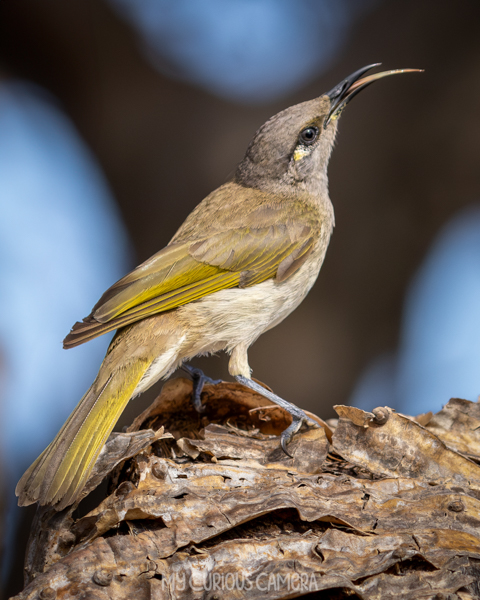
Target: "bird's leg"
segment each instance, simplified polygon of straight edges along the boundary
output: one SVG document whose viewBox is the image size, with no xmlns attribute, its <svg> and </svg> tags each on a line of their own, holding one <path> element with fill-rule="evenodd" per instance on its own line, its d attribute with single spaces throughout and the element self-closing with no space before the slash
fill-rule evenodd
<svg viewBox="0 0 480 600">
<path fill-rule="evenodd" d="M 305 413 L 305 412 L 295 405 L 283 399 L 254 381 L 242 375 L 236 375 L 235 378 L 239 383 L 253 390 L 278 405 L 289 413 L 292 418 L 292 422 L 290 426 L 282 432 L 280 442 L 282 449 L 289 457 L 294 458 L 287 449 L 287 445 L 291 440 L 294 434 L 298 432 L 304 422 L 309 425 L 318 427 L 318 424 L 311 420 Z"/>
<path fill-rule="evenodd" d="M 222 380 L 215 380 L 205 375 L 201 369 L 195 368 L 189 365 L 182 365 L 182 369 L 188 373 L 191 377 L 193 382 L 193 387 L 191 399 L 193 406 L 198 413 L 203 413 L 205 409 L 201 401 L 201 395 L 205 384 L 211 384 L 215 385 L 221 383 Z"/>
</svg>

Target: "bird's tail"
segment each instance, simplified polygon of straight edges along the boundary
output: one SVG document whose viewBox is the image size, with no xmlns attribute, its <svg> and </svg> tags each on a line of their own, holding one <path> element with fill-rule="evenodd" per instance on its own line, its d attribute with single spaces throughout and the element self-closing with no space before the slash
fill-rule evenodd
<svg viewBox="0 0 480 600">
<path fill-rule="evenodd" d="M 16 494 L 19 498 L 18 504 L 23 507 L 38 501 L 42 505 L 54 505 L 60 510 L 73 503 L 80 494 L 103 446 L 138 384 L 152 362 L 138 358 L 124 368 L 116 370 L 107 377 L 102 367 L 95 381 L 74 410 L 54 440 L 22 476 L 16 488 Z"/>
</svg>

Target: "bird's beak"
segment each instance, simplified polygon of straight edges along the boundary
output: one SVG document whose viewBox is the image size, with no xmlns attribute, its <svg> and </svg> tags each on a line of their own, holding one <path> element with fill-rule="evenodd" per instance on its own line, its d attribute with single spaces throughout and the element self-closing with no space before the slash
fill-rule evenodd
<svg viewBox="0 0 480 600">
<path fill-rule="evenodd" d="M 362 68 L 350 75 L 331 90 L 325 94 L 331 100 L 331 106 L 330 111 L 325 120 L 323 125 L 324 129 L 328 126 L 329 122 L 338 118 L 345 107 L 350 101 L 355 96 L 362 90 L 375 81 L 384 77 L 391 75 L 412 72 L 423 72 L 423 69 L 402 69 L 386 71 L 371 75 L 361 78 L 364 74 L 373 68 L 378 66 L 382 63 L 375 63 Z"/>
</svg>

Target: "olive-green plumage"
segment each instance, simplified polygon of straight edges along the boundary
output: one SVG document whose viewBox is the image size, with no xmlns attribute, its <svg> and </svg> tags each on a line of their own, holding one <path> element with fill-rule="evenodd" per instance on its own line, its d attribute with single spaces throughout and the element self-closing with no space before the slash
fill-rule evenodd
<svg viewBox="0 0 480 600">
<path fill-rule="evenodd" d="M 282 321 L 303 299 L 315 281 L 323 261 L 334 223 L 333 210 L 328 193 L 327 165 L 334 142 L 338 116 L 351 97 L 370 82 L 392 72 L 360 78 L 366 68 L 352 75 L 325 96 L 289 108 L 273 117 L 256 133 L 232 181 L 220 187 L 203 200 L 189 216 L 166 247 L 108 289 L 84 321 L 76 323 L 64 342 L 64 348 L 74 347 L 108 331 L 118 329 L 94 382 L 53 441 L 22 477 L 16 488 L 20 506 L 37 502 L 61 509 L 78 500 L 99 453 L 128 401 L 196 355 L 224 350 L 230 353 L 229 372 L 247 385 L 251 382 L 247 348 L 265 331 Z M 296 408 L 297 424 L 290 434 L 297 430 L 305 415 Z"/>
<path fill-rule="evenodd" d="M 66 348 L 75 346 L 106 332 L 154 314 L 167 311 L 220 290 L 233 287 L 248 287 L 276 276 L 278 268 L 284 277 L 287 264 L 292 272 L 310 252 L 321 225 L 321 217 L 317 208 L 308 198 L 286 198 L 243 187 L 231 181 L 212 193 L 200 204 L 206 210 L 192 213 L 167 247 L 163 249 L 107 290 L 85 321 L 76 324 L 63 343 Z M 213 211 L 214 218 L 207 217 Z"/>
</svg>

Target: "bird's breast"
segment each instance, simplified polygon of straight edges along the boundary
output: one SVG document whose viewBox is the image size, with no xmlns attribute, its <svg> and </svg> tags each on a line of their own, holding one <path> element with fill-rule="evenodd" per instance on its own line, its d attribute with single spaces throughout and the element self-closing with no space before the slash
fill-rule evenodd
<svg viewBox="0 0 480 600">
<path fill-rule="evenodd" d="M 303 300 L 313 285 L 318 276 L 326 250 L 326 244 L 318 244 L 306 261 L 291 277 L 281 283 L 271 279 L 247 288 L 232 288 L 216 292 L 202 299 L 179 308 L 179 317 L 186 326 L 192 346 L 192 353 L 213 352 L 222 349 L 230 350 L 240 344 L 250 345 L 264 332 L 283 321 Z"/>
</svg>

